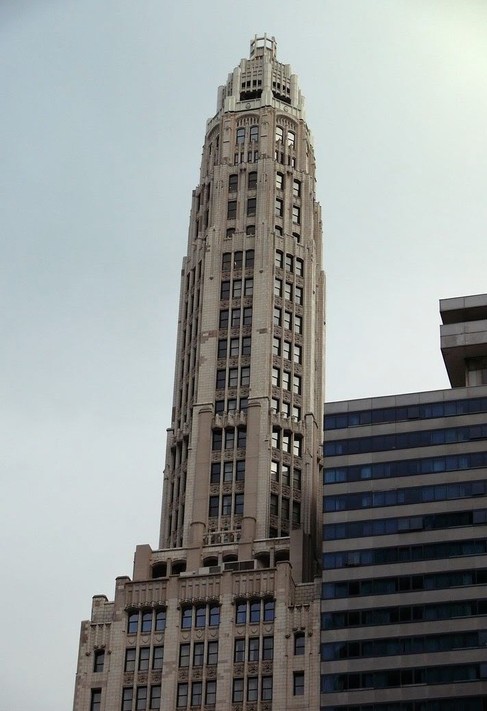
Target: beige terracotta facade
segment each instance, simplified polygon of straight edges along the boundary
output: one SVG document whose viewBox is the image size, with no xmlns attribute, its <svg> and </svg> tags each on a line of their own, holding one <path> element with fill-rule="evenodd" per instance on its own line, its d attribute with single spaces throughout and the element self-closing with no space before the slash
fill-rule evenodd
<svg viewBox="0 0 487 711">
<path fill-rule="evenodd" d="M 277 60 L 275 39 L 266 36 L 252 40 L 249 60 L 244 58 L 218 92 L 217 113 L 207 124 L 199 184 L 193 193 L 187 255 L 183 260 L 172 421 L 168 434 L 159 550 L 137 546 L 132 580 L 118 577 L 113 602 L 102 596 L 94 597 L 91 619 L 82 623 L 74 711 L 129 711 L 149 709 L 204 709 L 208 711 L 259 711 L 319 708 L 320 583 L 318 579 L 320 540 L 324 293 L 321 250 L 321 215 L 315 196 L 314 154 L 296 75 Z"/>
</svg>

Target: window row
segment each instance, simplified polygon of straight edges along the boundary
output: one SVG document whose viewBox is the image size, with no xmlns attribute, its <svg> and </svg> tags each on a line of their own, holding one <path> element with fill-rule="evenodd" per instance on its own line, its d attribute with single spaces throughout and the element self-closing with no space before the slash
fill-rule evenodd
<svg viewBox="0 0 487 711">
<path fill-rule="evenodd" d="M 287 330 L 291 331 L 292 329 L 297 335 L 302 335 L 303 331 L 303 317 L 299 315 L 275 306 L 273 310 L 273 324 L 276 326 L 282 327 Z"/>
<path fill-rule="evenodd" d="M 423 404 L 391 408 L 384 408 L 336 414 L 325 415 L 324 424 L 326 430 L 339 429 L 363 425 L 424 419 L 439 418 L 477 413 L 482 412 L 487 412 L 487 397 Z"/>
<path fill-rule="evenodd" d="M 302 364 L 302 354 L 303 350 L 301 345 L 296 343 L 292 344 L 291 342 L 285 340 L 281 341 L 280 337 L 273 337 L 272 350 L 273 355 L 281 357 L 281 356 L 286 360 L 288 360 L 300 365 Z"/>
<path fill-rule="evenodd" d="M 222 369 L 218 369 L 216 376 L 216 389 L 220 390 L 226 387 L 233 388 L 240 386 L 248 386 L 250 383 L 250 366 L 243 366 L 245 367 L 236 368 Z"/>
<path fill-rule="evenodd" d="M 130 672 L 139 671 L 158 670 L 162 669 L 164 656 L 164 647 L 161 645 L 152 647 L 127 648 L 125 653 L 124 672 Z"/>
<path fill-rule="evenodd" d="M 271 635 L 262 637 L 238 638 L 234 640 L 234 663 L 238 663 L 246 661 L 253 662 L 261 660 L 264 661 L 273 660 L 274 650 L 274 639 Z"/>
<path fill-rule="evenodd" d="M 322 598 L 329 599 L 361 596 L 391 594 L 403 592 L 443 589 L 487 584 L 487 569 L 472 569 L 474 570 L 458 571 L 380 578 L 364 579 L 352 581 L 342 581 L 331 583 L 324 583 L 322 589 Z"/>
<path fill-rule="evenodd" d="M 290 254 L 286 254 L 280 250 L 276 250 L 275 259 L 275 266 L 278 268 L 284 269 L 289 272 L 293 273 L 298 276 L 302 277 L 304 274 L 304 264 L 303 259 Z"/>
<path fill-rule="evenodd" d="M 292 193 L 294 198 L 299 198 L 301 195 L 301 181 L 296 179 L 292 179 Z M 277 190 L 284 190 L 285 186 L 285 177 L 283 173 L 277 171 L 275 184 Z"/>
<path fill-rule="evenodd" d="M 421 605 L 410 605 L 385 607 L 328 613 L 322 613 L 321 626 L 323 630 L 365 626 L 375 626 L 413 622 L 433 621 L 469 617 L 477 615 L 487 615 L 487 599 L 475 599 L 450 602 L 436 603 Z"/>
<path fill-rule="evenodd" d="M 236 131 L 236 143 L 241 144 L 245 143 L 247 135 L 250 141 L 254 142 L 258 141 L 259 137 L 259 125 L 253 125 L 249 127 L 248 132 L 246 127 L 238 127 Z"/>
<path fill-rule="evenodd" d="M 133 687 L 125 687 L 122 691 L 122 700 L 121 711 L 142 711 L 161 708 L 161 684 L 149 686 L 137 686 L 135 691 Z"/>
<path fill-rule="evenodd" d="M 218 641 L 214 641 L 202 642 L 196 641 L 192 643 L 181 643 L 179 649 L 179 668 L 188 667 L 192 664 L 193 667 L 202 667 L 205 663 L 208 665 L 216 665 L 218 662 Z"/>
<path fill-rule="evenodd" d="M 254 261 L 255 255 L 254 250 L 247 250 L 243 251 L 225 252 L 222 255 L 222 271 L 229 271 L 233 268 L 235 270 L 252 268 L 254 265 Z"/>
<path fill-rule="evenodd" d="M 243 428 L 232 428 L 223 429 L 225 430 L 217 429 L 213 430 L 212 435 L 212 451 L 219 451 L 223 449 L 234 449 L 235 445 L 239 449 L 245 448 L 246 444 L 246 430 Z"/>
<path fill-rule="evenodd" d="M 278 449 L 282 452 L 291 453 L 298 457 L 302 456 L 303 441 L 302 436 L 282 429 L 274 427 L 272 431 L 271 442 L 273 448 Z"/>
<path fill-rule="evenodd" d="M 242 163 L 249 162 L 247 163 L 257 162 L 259 158 L 259 150 L 250 150 L 245 153 L 244 151 L 236 152 L 234 154 L 234 165 L 239 165 L 237 164 Z"/>
<path fill-rule="evenodd" d="M 184 606 L 181 612 L 181 628 L 185 629 L 211 627 L 219 626 L 220 622 L 220 606 L 216 603 L 211 603 L 206 605 Z"/>
<path fill-rule="evenodd" d="M 284 217 L 284 212 L 285 204 L 283 198 L 276 197 L 275 202 L 275 215 L 278 217 Z M 293 224 L 299 225 L 301 222 L 301 207 L 294 205 L 292 207 L 292 220 Z"/>
<path fill-rule="evenodd" d="M 271 463 L 271 481 L 281 482 L 283 485 L 292 486 L 294 490 L 301 490 L 301 469 L 289 465 L 285 463 L 278 462 L 273 460 Z"/>
<path fill-rule="evenodd" d="M 276 162 L 284 165 L 286 164 L 285 157 L 285 152 L 276 148 L 274 156 Z M 288 153 L 287 158 L 287 165 L 294 169 L 296 166 L 296 159 L 294 155 L 289 155 Z"/>
<path fill-rule="evenodd" d="M 485 646 L 487 642 L 487 630 L 478 631 L 470 631 L 431 635 L 418 636 L 398 637 L 330 643 L 321 645 L 321 657 L 323 661 L 335 661 L 347 659 L 417 654 L 428 654 L 438 652 L 448 652 L 453 650 L 468 649 Z"/>
<path fill-rule="evenodd" d="M 324 476 L 324 483 L 340 483 L 350 481 L 358 481 L 368 479 L 393 478 L 403 476 L 411 476 L 423 474 L 437 473 L 487 467 L 487 452 L 473 452 L 459 455 L 453 455 L 402 460 L 346 467 L 338 467 L 325 469 Z"/>
<path fill-rule="evenodd" d="M 245 477 L 245 460 L 235 460 L 237 461 L 214 462 L 211 464 L 210 479 L 210 483 L 217 484 L 222 482 L 244 481 Z"/>
<path fill-rule="evenodd" d="M 421 561 L 452 558 L 461 556 L 482 555 L 487 554 L 487 539 L 468 539 L 462 540 L 396 547 L 389 547 L 328 553 L 323 554 L 323 568 L 328 569 L 335 569 L 345 567 L 353 567 L 374 565 L 386 565 L 416 561 Z"/>
<path fill-rule="evenodd" d="M 296 405 L 291 406 L 290 402 L 282 401 L 278 398 L 272 397 L 271 400 L 271 412 L 275 413 L 287 418 L 291 417 L 298 421 L 301 420 L 301 407 Z"/>
<path fill-rule="evenodd" d="M 238 307 L 236 308 L 219 310 L 219 329 L 238 328 L 241 326 L 250 326 L 252 323 L 252 307 Z"/>
<path fill-rule="evenodd" d="M 268 598 L 245 601 L 237 601 L 235 607 L 236 612 L 235 619 L 236 624 L 242 624 L 264 622 L 270 622 L 274 621 L 275 615 L 275 600 Z"/>
<path fill-rule="evenodd" d="M 284 235 L 284 231 L 282 227 L 278 225 L 274 225 L 274 231 L 277 236 L 281 237 Z M 297 232 L 292 232 L 292 236 L 296 241 L 299 244 L 301 241 L 301 235 Z"/>
<path fill-rule="evenodd" d="M 231 298 L 239 298 L 243 296 L 251 296 L 253 293 L 253 278 L 250 277 L 243 280 L 241 279 L 234 279 L 232 283 L 228 280 L 222 281 L 221 285 L 220 298 L 222 300 L 228 300 Z"/>
<path fill-rule="evenodd" d="M 215 412 L 216 414 L 224 412 L 230 413 L 239 412 L 246 412 L 248 407 L 248 397 L 242 397 L 238 399 L 236 398 L 228 398 L 225 400 L 219 400 L 215 401 Z"/>
<path fill-rule="evenodd" d="M 272 385 L 294 393 L 298 395 L 302 395 L 302 376 L 297 374 L 292 374 L 288 371 L 274 367 L 272 368 L 271 379 Z"/>
<path fill-rule="evenodd" d="M 321 676 L 321 693 L 331 693 L 366 688 L 381 689 L 421 684 L 452 684 L 465 681 L 473 681 L 487 678 L 487 664 L 465 664 L 463 665 L 447 665 L 435 667 L 423 667 L 411 669 L 391 670 L 383 670 L 371 672 L 325 675 Z"/>
<path fill-rule="evenodd" d="M 242 703 L 245 699 L 249 702 L 257 702 L 259 698 L 263 701 L 268 701 L 272 700 L 272 676 L 264 676 L 260 677 L 256 676 L 244 678 L 234 678 L 232 688 L 232 703 Z"/>
<path fill-rule="evenodd" d="M 251 351 L 251 336 L 238 337 L 238 336 L 218 340 L 217 353 L 217 358 L 237 357 L 240 356 L 250 355 Z"/>
<path fill-rule="evenodd" d="M 487 510 L 482 510 L 451 512 L 418 516 L 372 520 L 333 524 L 323 526 L 323 534 L 324 540 L 331 540 L 403 533 L 414 531 L 446 529 L 461 526 L 484 525 L 487 521 Z"/>
<path fill-rule="evenodd" d="M 127 634 L 135 634 L 139 631 L 143 634 L 147 634 L 154 630 L 154 631 L 159 632 L 164 630 L 166 626 L 166 610 L 163 608 L 158 608 L 154 610 L 150 610 L 132 611 L 128 612 L 128 619 Z"/>
<path fill-rule="evenodd" d="M 301 521 L 301 506 L 300 502 L 292 501 L 292 510 L 290 507 L 291 503 L 289 498 L 275 494 L 270 494 L 270 514 L 279 517 L 283 520 L 288 522 L 291 520 L 293 526 L 298 526 Z"/>
<path fill-rule="evenodd" d="M 227 219 L 231 220 L 237 218 L 237 200 L 229 200 L 227 206 Z M 257 199 L 253 197 L 247 199 L 246 204 L 246 214 L 248 217 L 256 215 L 256 209 Z"/>
<path fill-rule="evenodd" d="M 324 512 L 340 511 L 399 505 L 407 505 L 481 496 L 485 496 L 487 492 L 487 481 L 472 481 L 466 482 L 419 487 L 415 487 L 385 491 L 364 492 L 324 497 Z"/>
<path fill-rule="evenodd" d="M 302 286 L 294 285 L 279 278 L 275 278 L 274 283 L 274 295 L 286 299 L 284 300 L 293 301 L 299 305 L 303 305 L 303 295 L 304 291 Z"/>
<path fill-rule="evenodd" d="M 244 494 L 242 493 L 231 495 L 213 495 L 209 497 L 209 509 L 208 514 L 210 518 L 216 518 L 221 514 L 222 516 L 243 515 L 244 509 Z"/>
<path fill-rule="evenodd" d="M 177 699 L 176 706 L 178 709 L 187 707 L 189 702 L 192 708 L 200 706 L 203 704 L 211 706 L 216 704 L 217 681 L 213 680 L 208 680 L 204 683 L 201 681 L 195 681 L 191 683 L 178 683 L 177 692 Z"/>
<path fill-rule="evenodd" d="M 481 440 L 487 439 L 487 424 L 412 432 L 395 433 L 387 435 L 381 435 L 325 442 L 324 447 L 325 456 L 347 455 L 401 449 L 440 445 Z"/>
<path fill-rule="evenodd" d="M 296 133 L 291 130 L 287 130 L 280 126 L 276 126 L 275 137 L 275 142 L 285 143 L 289 147 L 295 148 L 296 137 Z"/>
<path fill-rule="evenodd" d="M 229 175 L 228 188 L 228 193 L 238 192 L 239 175 L 237 173 Z M 249 190 L 256 189 L 257 185 L 257 171 L 252 171 L 247 174 L 247 187 Z"/>
</svg>

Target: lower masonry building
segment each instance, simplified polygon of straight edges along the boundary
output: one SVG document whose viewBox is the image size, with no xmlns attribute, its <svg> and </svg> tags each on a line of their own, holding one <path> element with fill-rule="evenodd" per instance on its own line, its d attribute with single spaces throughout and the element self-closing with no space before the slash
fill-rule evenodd
<svg viewBox="0 0 487 711">
<path fill-rule="evenodd" d="M 487 304 L 487 295 L 441 300 L 441 346 L 452 389 L 331 403 L 325 407 L 325 444 L 321 666 L 321 707 L 327 711 L 485 711 L 487 705 Z"/>
</svg>

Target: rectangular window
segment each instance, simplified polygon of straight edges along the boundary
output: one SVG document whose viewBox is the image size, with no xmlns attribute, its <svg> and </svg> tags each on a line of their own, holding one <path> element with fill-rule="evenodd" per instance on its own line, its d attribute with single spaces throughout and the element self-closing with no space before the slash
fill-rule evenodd
<svg viewBox="0 0 487 711">
<path fill-rule="evenodd" d="M 224 309 L 219 312 L 219 328 L 222 329 L 226 329 L 228 328 L 229 316 L 229 311 L 228 309 Z"/>
<path fill-rule="evenodd" d="M 161 709 L 161 685 L 152 685 L 150 693 L 150 710 L 157 709 Z"/>
<path fill-rule="evenodd" d="M 231 515 L 231 509 L 232 499 L 231 495 L 225 495 L 223 496 L 222 497 L 222 515 L 227 515 L 227 516 Z"/>
<path fill-rule="evenodd" d="M 238 328 L 240 325 L 241 316 L 241 312 L 240 308 L 234 308 L 236 309 L 232 309 L 231 316 L 231 327 L 234 328 Z"/>
<path fill-rule="evenodd" d="M 233 462 L 224 462 L 223 468 L 224 474 L 224 482 L 231 482 L 233 479 Z"/>
<path fill-rule="evenodd" d="M 287 360 L 290 360 L 291 354 L 291 343 L 286 341 L 284 341 L 283 346 L 283 358 Z M 295 317 L 295 322 L 296 320 L 296 315 Z"/>
<path fill-rule="evenodd" d="M 236 219 L 237 211 L 237 201 L 235 200 L 230 200 L 232 201 L 228 201 L 227 210 L 227 219 Z"/>
<path fill-rule="evenodd" d="M 300 197 L 301 193 L 301 184 L 299 180 L 294 179 L 293 182 L 293 197 L 298 198 Z"/>
<path fill-rule="evenodd" d="M 128 648 L 125 653 L 125 657 L 124 672 L 131 672 L 135 671 L 136 649 L 134 648 Z"/>
<path fill-rule="evenodd" d="M 253 171 L 248 173 L 248 188 L 249 190 L 256 189 L 257 185 L 257 172 Z"/>
<path fill-rule="evenodd" d="M 284 136 L 284 132 L 282 127 L 278 126 L 276 126 L 275 137 L 276 142 L 283 142 Z"/>
<path fill-rule="evenodd" d="M 282 374 L 282 385 L 283 389 L 288 390 L 290 390 L 290 381 L 291 375 L 288 371 L 283 371 Z"/>
<path fill-rule="evenodd" d="M 302 316 L 298 315 L 295 315 L 294 322 L 294 329 L 295 333 L 300 334 L 304 333 L 303 332 L 303 323 Z"/>
<path fill-rule="evenodd" d="M 195 628 L 201 628 L 205 627 L 206 623 L 206 605 L 198 605 L 195 610 Z"/>
<path fill-rule="evenodd" d="M 301 489 L 301 470 L 294 467 L 293 472 L 293 487 L 298 490 Z"/>
<path fill-rule="evenodd" d="M 255 225 L 247 225 L 246 230 L 246 234 L 247 236 L 251 236 L 255 235 Z"/>
<path fill-rule="evenodd" d="M 281 190 L 284 188 L 284 175 L 281 173 L 279 171 L 276 175 L 276 189 Z"/>
<path fill-rule="evenodd" d="M 223 440 L 222 430 L 214 430 L 212 433 L 212 450 L 214 451 L 218 451 L 222 449 L 222 438 Z"/>
<path fill-rule="evenodd" d="M 245 264 L 246 268 L 252 268 L 254 265 L 254 259 L 255 255 L 254 250 L 246 250 Z"/>
<path fill-rule="evenodd" d="M 265 600 L 264 603 L 264 621 L 274 621 L 275 615 L 275 604 L 274 600 Z"/>
<path fill-rule="evenodd" d="M 245 662 L 245 639 L 235 639 L 234 644 L 234 663 Z"/>
<path fill-rule="evenodd" d="M 138 611 L 135 613 L 130 613 L 128 616 L 128 624 L 127 633 L 130 634 L 136 634 L 138 629 L 139 615 Z"/>
<path fill-rule="evenodd" d="M 259 129 L 258 125 L 254 125 L 250 127 L 250 139 L 251 143 L 252 141 L 254 142 L 258 141 L 259 135 Z"/>
<path fill-rule="evenodd" d="M 292 284 L 287 282 L 286 281 L 284 288 L 284 298 L 289 301 L 293 300 L 292 299 Z"/>
<path fill-rule="evenodd" d="M 147 708 L 147 687 L 143 686 L 139 686 L 141 687 L 137 687 L 136 696 L 136 711 L 145 711 Z"/>
<path fill-rule="evenodd" d="M 283 325 L 282 324 L 282 312 L 281 308 L 277 307 L 274 307 L 273 314 L 273 321 L 274 325 L 279 326 Z"/>
<path fill-rule="evenodd" d="M 209 626 L 214 627 L 219 626 L 220 622 L 220 605 L 211 604 L 209 608 Z"/>
<path fill-rule="evenodd" d="M 276 387 L 279 387 L 280 383 L 280 370 L 276 368 L 272 368 L 272 385 Z"/>
<path fill-rule="evenodd" d="M 252 308 L 250 307 L 245 307 L 243 310 L 243 321 L 242 321 L 244 326 L 248 326 L 252 324 Z"/>
<path fill-rule="evenodd" d="M 270 499 L 270 511 L 271 515 L 278 515 L 278 496 L 275 494 L 271 494 Z"/>
<path fill-rule="evenodd" d="M 241 377 L 240 382 L 241 386 L 248 386 L 250 383 L 250 367 L 242 367 L 241 370 Z"/>
<path fill-rule="evenodd" d="M 138 671 L 147 671 L 149 668 L 150 651 L 150 647 L 141 647 L 139 651 L 139 656 Z"/>
<path fill-rule="evenodd" d="M 273 342 L 272 349 L 273 355 L 278 356 L 282 355 L 281 354 L 281 342 L 279 338 L 275 337 L 273 337 Z"/>
<path fill-rule="evenodd" d="M 277 249 L 275 256 L 275 267 L 279 268 L 283 268 L 284 262 L 284 255 L 282 251 L 278 250 Z"/>
<path fill-rule="evenodd" d="M 217 496 L 210 496 L 209 499 L 209 517 L 216 517 L 218 516 L 219 504 L 219 497 Z"/>
<path fill-rule="evenodd" d="M 296 275 L 302 277 L 304 274 L 304 264 L 302 259 L 298 258 L 296 258 L 296 262 L 295 271 Z"/>
<path fill-rule="evenodd" d="M 233 281 L 232 288 L 232 296 L 233 298 L 237 298 L 241 297 L 242 293 L 242 280 L 238 279 Z"/>
<path fill-rule="evenodd" d="M 295 288 L 294 301 L 299 305 L 303 305 L 303 288 L 299 286 L 295 286 Z"/>
<path fill-rule="evenodd" d="M 193 666 L 203 666 L 204 662 L 204 642 L 195 642 L 193 648 Z"/>
<path fill-rule="evenodd" d="M 229 353 L 230 357 L 233 357 L 238 356 L 239 352 L 239 339 L 237 338 L 231 338 L 230 341 L 230 348 Z"/>
<path fill-rule="evenodd" d="M 275 278 L 274 283 L 274 295 L 278 297 L 282 297 L 283 289 L 283 283 L 281 279 Z"/>
<path fill-rule="evenodd" d="M 256 198 L 248 198 L 247 203 L 247 216 L 255 216 L 256 214 Z"/>
<path fill-rule="evenodd" d="M 205 705 L 216 705 L 216 686 L 217 682 L 213 680 L 206 681 L 205 698 Z"/>
<path fill-rule="evenodd" d="M 228 192 L 229 190 L 230 194 L 232 192 L 236 192 L 238 188 L 238 176 L 237 174 L 233 174 L 229 176 Z"/>
<path fill-rule="evenodd" d="M 293 270 L 293 264 L 294 260 L 292 255 L 286 254 L 285 257 L 285 267 L 286 271 L 292 272 Z"/>
<path fill-rule="evenodd" d="M 287 464 L 283 463 L 281 467 L 282 483 L 288 486 L 290 485 L 290 466 Z"/>
<path fill-rule="evenodd" d="M 226 358 L 227 354 L 227 340 L 225 339 L 220 339 L 218 342 L 218 346 L 217 357 L 220 358 Z"/>
<path fill-rule="evenodd" d="M 147 611 L 142 613 L 142 618 L 141 631 L 147 633 L 151 631 L 152 627 L 152 611 Z"/>
<path fill-rule="evenodd" d="M 243 603 L 237 603 L 236 608 L 236 624 L 246 624 L 247 605 L 244 601 Z"/>
<path fill-rule="evenodd" d="M 304 695 L 304 671 L 298 671 L 293 673 L 293 695 L 297 696 L 298 695 Z"/>
<path fill-rule="evenodd" d="M 246 278 L 244 284 L 244 296 L 249 296 L 253 295 L 253 278 Z"/>
<path fill-rule="evenodd" d="M 251 351 L 251 336 L 247 336 L 242 338 L 242 346 L 241 351 L 242 355 L 250 355 Z"/>
<path fill-rule="evenodd" d="M 232 702 L 235 703 L 243 702 L 244 698 L 244 678 L 234 678 L 233 681 L 232 698 Z"/>
<path fill-rule="evenodd" d="M 177 708 L 186 708 L 188 703 L 188 683 L 179 683 L 177 690 Z"/>
<path fill-rule="evenodd" d="M 290 147 L 294 148 L 295 144 L 295 132 L 288 130 L 287 135 L 287 143 L 288 147 Z"/>
<path fill-rule="evenodd" d="M 102 693 L 100 689 L 92 689 L 91 692 L 90 711 L 100 711 L 101 707 L 101 693 Z"/>
<path fill-rule="evenodd" d="M 181 618 L 181 627 L 184 629 L 190 629 L 192 626 L 192 607 L 186 607 L 182 609 Z M 210 497 L 210 501 L 213 497 Z"/>
<path fill-rule="evenodd" d="M 262 676 L 261 699 L 263 701 L 268 701 L 272 700 L 272 676 Z"/>
<path fill-rule="evenodd" d="M 259 661 L 260 644 L 260 640 L 258 636 L 253 638 L 249 638 L 248 651 L 248 662 L 255 661 Z"/>
<path fill-rule="evenodd" d="M 283 217 L 283 200 L 279 198 L 276 198 L 275 203 L 275 215 L 279 217 Z"/>
<path fill-rule="evenodd" d="M 218 662 L 218 641 L 209 641 L 207 649 L 207 665 L 216 665 Z"/>
<path fill-rule="evenodd" d="M 103 672 L 104 668 L 105 654 L 105 650 L 95 650 L 94 655 L 93 672 L 98 673 Z"/>
<path fill-rule="evenodd" d="M 294 633 L 294 655 L 305 655 L 305 637 L 304 633 Z"/>
<path fill-rule="evenodd" d="M 232 263 L 232 256 L 231 252 L 227 252 L 222 254 L 222 271 L 230 271 Z"/>
<path fill-rule="evenodd" d="M 163 668 L 164 646 L 155 646 L 153 650 L 152 669 L 155 670 L 159 670 Z"/>
<path fill-rule="evenodd" d="M 284 320 L 283 325 L 285 330 L 291 330 L 292 324 L 292 315 L 290 312 L 286 311 L 284 313 Z"/>
<path fill-rule="evenodd" d="M 262 660 L 273 660 L 273 653 L 274 645 L 272 636 L 263 636 L 262 655 Z"/>
<path fill-rule="evenodd" d="M 216 462 L 211 464 L 210 483 L 218 483 L 220 482 L 221 472 L 221 467 L 220 463 Z"/>
<path fill-rule="evenodd" d="M 231 368 L 230 370 L 229 368 L 228 381 L 228 386 L 231 387 L 237 387 L 238 383 L 238 369 L 236 368 Z"/>
<path fill-rule="evenodd" d="M 299 364 L 303 363 L 302 362 L 302 346 L 298 344 L 294 344 L 293 355 L 293 359 L 294 363 Z"/>
<path fill-rule="evenodd" d="M 296 394 L 301 394 L 301 376 L 299 375 L 293 375 L 293 392 Z"/>
<path fill-rule="evenodd" d="M 243 263 L 243 252 L 241 251 L 236 251 L 234 254 L 234 261 L 233 265 L 235 270 L 237 270 L 242 269 Z"/>
<path fill-rule="evenodd" d="M 295 456 L 301 457 L 302 455 L 302 440 L 300 436 L 296 435 L 294 436 L 293 447 L 293 452 Z"/>
<path fill-rule="evenodd" d="M 237 448 L 242 449 L 246 447 L 246 430 L 243 428 L 239 428 L 237 431 Z"/>
<path fill-rule="evenodd" d="M 248 677 L 247 682 L 247 701 L 251 702 L 258 700 L 258 677 Z"/>
<path fill-rule="evenodd" d="M 239 144 L 243 144 L 245 141 L 245 128 L 243 127 L 239 127 L 241 128 L 237 128 L 236 135 L 236 143 Z"/>
<path fill-rule="evenodd" d="M 125 687 L 122 692 L 122 708 L 121 706 L 122 711 L 132 711 L 133 691 L 133 687 Z"/>
<path fill-rule="evenodd" d="M 237 460 L 236 465 L 236 481 L 244 481 L 245 477 L 245 461 L 243 460 Z"/>
<path fill-rule="evenodd" d="M 293 206 L 292 211 L 292 220 L 294 224 L 300 224 L 300 207 L 298 206 Z"/>
</svg>

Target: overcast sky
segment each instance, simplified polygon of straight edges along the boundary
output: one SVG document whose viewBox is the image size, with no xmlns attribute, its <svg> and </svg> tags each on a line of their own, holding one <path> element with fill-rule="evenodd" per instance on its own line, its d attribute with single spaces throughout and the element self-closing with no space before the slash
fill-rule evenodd
<svg viewBox="0 0 487 711">
<path fill-rule="evenodd" d="M 197 183 L 206 120 L 215 113 L 217 87 L 248 52 L 251 36 L 266 32 L 278 38 L 278 58 L 298 72 L 316 148 L 319 199 L 323 207 L 328 288 L 327 400 L 449 387 L 439 352 L 438 299 L 487 291 L 487 86 L 487 3 L 483 0 L 252 0 L 234 4 L 223 0 L 2 0 L 0 7 L 0 120 L 2 165 L 0 190 L 1 266 L 1 327 L 0 410 L 2 438 L 2 649 L 0 710 L 66 711 L 71 709 L 80 620 L 88 618 L 93 593 L 113 595 L 115 575 L 130 574 L 135 544 L 157 545 L 165 434 L 170 418 L 180 262 L 185 250 L 191 192 Z"/>
</svg>

